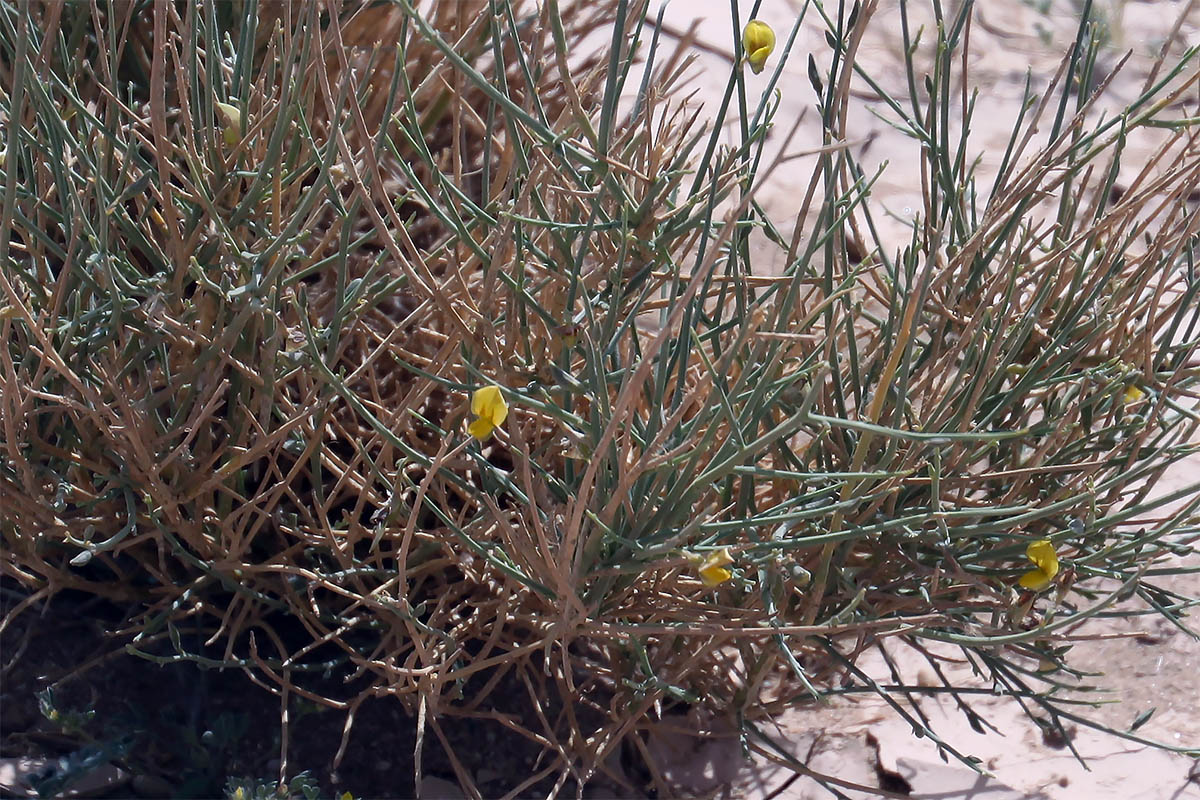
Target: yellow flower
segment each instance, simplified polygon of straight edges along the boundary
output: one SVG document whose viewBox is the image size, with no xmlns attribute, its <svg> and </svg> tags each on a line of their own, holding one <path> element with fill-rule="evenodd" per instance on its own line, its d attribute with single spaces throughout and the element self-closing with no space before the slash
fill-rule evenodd
<svg viewBox="0 0 1200 800">
<path fill-rule="evenodd" d="M 508 414 L 508 406 L 499 386 L 491 385 L 476 390 L 472 397 L 472 413 L 479 417 L 471 423 L 468 428 L 470 434 L 479 440 L 483 440 L 490 436 L 504 421 Z"/>
<path fill-rule="evenodd" d="M 236 106 L 218 101 L 214 104 L 221 119 L 223 130 L 223 138 L 226 146 L 233 147 L 239 141 L 241 134 L 241 112 Z"/>
<path fill-rule="evenodd" d="M 767 60 L 774 48 L 776 40 L 774 32 L 770 26 L 760 20 L 751 20 L 746 25 L 743 32 L 742 41 L 748 63 L 755 74 L 761 73 Z"/>
<path fill-rule="evenodd" d="M 721 548 L 709 553 L 701 563 L 698 572 L 703 583 L 708 587 L 714 587 L 732 578 L 732 572 L 725 568 L 734 562 L 728 548 Z"/>
<path fill-rule="evenodd" d="M 1028 571 L 1019 578 L 1019 585 L 1034 592 L 1039 592 L 1049 587 L 1059 570 L 1059 562 L 1052 543 L 1049 539 L 1042 539 L 1030 543 L 1025 551 L 1029 560 L 1035 565 L 1035 569 Z"/>
<path fill-rule="evenodd" d="M 1135 384 L 1130 384 L 1125 390 L 1123 394 L 1123 402 L 1127 404 L 1135 403 L 1141 400 L 1145 397 L 1145 392 Z"/>
</svg>

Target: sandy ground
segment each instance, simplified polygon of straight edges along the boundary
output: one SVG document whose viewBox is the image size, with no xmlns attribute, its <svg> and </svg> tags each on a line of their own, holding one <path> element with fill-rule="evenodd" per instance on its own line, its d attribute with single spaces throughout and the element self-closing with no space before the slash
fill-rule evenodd
<svg viewBox="0 0 1200 800">
<path fill-rule="evenodd" d="M 984 777 L 955 761 L 943 762 L 933 742 L 920 738 L 878 698 L 791 711 L 775 721 L 769 732 L 812 769 L 864 787 L 880 787 L 880 767 L 907 780 L 912 796 L 943 800 L 1036 798 L 1114 800 L 1200 799 L 1200 762 L 1079 727 L 1070 741 L 1086 763 L 1081 763 L 1061 741 L 1045 741 L 1040 729 L 1011 701 L 984 694 L 972 707 L 1004 734 L 976 734 L 949 698 L 923 697 L 917 700 L 947 744 L 979 758 L 992 777 Z M 1102 638 L 1076 646 L 1072 665 L 1101 675 L 1095 681 L 1112 691 L 1091 715 L 1115 727 L 1127 728 L 1142 711 L 1158 709 L 1138 733 L 1178 747 L 1200 748 L 1200 643 L 1162 619 L 1099 620 L 1086 631 Z M 980 96 L 971 142 L 980 160 L 981 186 L 993 176 L 1019 109 L 1027 70 L 1037 91 L 1044 88 L 1073 39 L 1076 23 L 1071 2 L 1061 0 L 1046 14 L 1015 0 L 979 0 L 971 36 L 970 68 Z M 737 739 L 707 741 L 663 740 L 655 743 L 668 773 L 704 795 L 789 800 L 830 797 L 829 792 L 790 770 L 757 759 L 743 760 Z M 1115 108 L 1138 97 L 1154 55 L 1165 45 L 1183 2 L 1097 2 L 1098 11 L 1109 21 L 1110 42 L 1100 63 L 1107 72 L 1129 50 L 1131 59 L 1114 80 L 1106 107 Z M 895 216 L 884 222 L 883 236 L 904 239 L 904 225 L 921 206 L 917 146 L 870 113 L 870 98 L 851 106 L 856 153 L 866 169 L 887 164 L 874 193 Z M 802 27 L 785 74 L 777 131 L 801 120 L 795 150 L 820 141 L 806 69 L 807 53 L 825 54 L 822 31 L 813 18 Z M 883 0 L 862 46 L 860 59 L 888 91 L 905 95 L 897 2 Z M 700 18 L 699 41 L 729 52 L 732 28 L 726 0 L 669 4 L 666 19 L 671 29 L 684 30 Z M 789 161 L 758 196 L 768 210 L 785 219 L 812 171 L 811 159 Z M 700 57 L 697 83 L 706 102 L 718 101 L 730 63 L 708 51 Z M 759 15 L 785 36 L 802 3 L 798 0 L 764 0 Z M 1164 493 L 1200 482 L 1200 456 L 1170 471 L 1157 491 Z M 1200 11 L 1193 9 L 1168 46 L 1176 53 L 1200 41 Z M 1122 175 L 1138 168 L 1139 156 L 1157 143 L 1152 133 L 1132 143 Z M 1173 589 L 1200 596 L 1200 575 L 1176 576 Z M 929 2 L 910 2 L 914 27 L 929 20 Z M 853 798 L 882 796 L 880 789 L 844 789 Z M 881 659 L 859 664 L 878 675 L 886 674 Z M 917 658 L 896 655 L 911 666 L 918 682 L 923 680 Z M 743 0 L 738 4 L 745 20 L 753 3 Z M 767 73 L 752 79 L 751 90 L 766 83 Z M 778 147 L 783 137 L 775 135 L 767 148 Z M 970 677 L 964 664 L 959 676 Z"/>
</svg>

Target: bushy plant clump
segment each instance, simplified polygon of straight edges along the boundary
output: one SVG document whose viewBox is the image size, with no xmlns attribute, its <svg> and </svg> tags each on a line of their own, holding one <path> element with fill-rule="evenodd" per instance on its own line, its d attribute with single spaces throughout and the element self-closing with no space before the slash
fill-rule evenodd
<svg viewBox="0 0 1200 800">
<path fill-rule="evenodd" d="M 1177 617 L 1190 601 L 1154 584 L 1194 537 L 1200 485 L 1147 501 L 1154 477 L 1193 450 L 1200 314 L 1196 215 L 1186 202 L 1200 167 L 1193 135 L 1194 50 L 1160 69 L 1121 115 L 1094 114 L 1096 45 L 1088 17 L 1048 91 L 1028 97 L 994 182 L 977 182 L 969 134 L 975 99 L 964 89 L 971 2 L 924 30 L 927 49 L 904 19 L 909 95 L 893 99 L 855 61 L 876 4 L 806 3 L 802 16 L 739 35 L 723 102 L 701 111 L 688 101 L 689 37 L 670 41 L 642 2 L 303 3 L 41 4 L 0 7 L 6 155 L 0 233 L 0 568 L 39 599 L 69 587 L 130 604 L 128 649 L 148 658 L 244 669 L 266 689 L 352 713 L 366 697 L 394 696 L 435 736 L 445 716 L 480 714 L 502 679 L 527 688 L 530 715 L 504 722 L 546 749 L 527 786 L 546 778 L 585 782 L 622 740 L 678 707 L 733 713 L 751 735 L 755 716 L 818 696 L 887 691 L 854 665 L 866 645 L 887 638 L 955 645 L 993 684 L 1057 726 L 1087 715 L 1061 696 L 1074 628 L 1089 616 L 1147 611 Z M 847 143 L 852 86 L 874 90 L 923 163 L 923 202 L 903 247 L 882 240 L 872 182 Z M 800 25 L 825 27 L 828 51 L 807 60 L 823 140 L 801 143 L 776 116 L 781 79 Z M 794 217 L 773 219 L 754 198 L 783 158 L 799 149 L 819 156 Z M 1120 196 L 1112 191 L 1128 136 L 1160 127 L 1163 143 Z M 313 688 L 329 673 L 347 677 L 344 693 Z M 181 625 L 206 634 L 203 650 L 185 646 Z M 1183 508 L 1145 522 L 1147 512 L 1183 498 Z M 749 89 L 748 68 L 769 76 L 761 93 Z"/>
</svg>

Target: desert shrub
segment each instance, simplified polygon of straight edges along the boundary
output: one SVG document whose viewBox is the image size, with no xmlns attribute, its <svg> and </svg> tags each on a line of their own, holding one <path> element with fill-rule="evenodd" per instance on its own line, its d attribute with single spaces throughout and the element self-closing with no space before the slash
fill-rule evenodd
<svg viewBox="0 0 1200 800">
<path fill-rule="evenodd" d="M 439 721 L 458 714 L 498 720 L 546 751 L 528 781 L 587 782 L 617 745 L 675 708 L 736 717 L 755 748 L 755 717 L 815 697 L 888 690 L 854 665 L 866 646 L 888 638 L 955 645 L 995 686 L 1056 727 L 1087 714 L 1063 696 L 1076 624 L 1109 613 L 1180 614 L 1189 602 L 1154 582 L 1195 537 L 1197 486 L 1150 501 L 1153 479 L 1190 451 L 1197 381 L 1196 152 L 1191 130 L 1192 51 L 1160 66 L 1140 97 L 1106 117 L 1088 14 L 1058 75 L 1025 105 L 991 185 L 979 180 L 969 130 L 975 103 L 964 68 L 971 3 L 918 33 L 903 19 L 908 95 L 893 99 L 855 60 L 876 5 L 810 3 L 791 25 L 780 19 L 763 89 L 751 89 L 737 41 L 724 99 L 700 113 L 687 98 L 690 36 L 669 40 L 641 2 L 398 2 L 361 4 L 44 4 L 0 8 L 6 151 L 2 212 L 0 496 L 4 575 L 31 591 L 27 606 L 67 587 L 130 604 L 128 649 L 153 660 L 243 669 L 268 691 L 343 710 L 349 723 L 366 697 L 392 696 L 415 716 L 422 734 L 445 740 Z M 849 147 L 851 88 L 875 91 L 923 164 L 923 202 L 900 247 L 880 235 L 873 180 Z M 795 149 L 817 156 L 793 217 L 772 219 L 754 197 Z M 823 139 L 800 143 L 776 117 L 778 92 L 813 91 Z M 780 82 L 801 24 L 827 28 L 827 51 L 808 56 L 809 87 Z M 474 393 L 497 385 L 508 417 L 481 438 L 468 434 Z M 1162 135 L 1151 159 L 1114 192 L 1126 140 L 1149 127 Z M 527 691 L 527 715 L 489 711 L 490 693 L 501 683 Z M 1146 513 L 1183 498 L 1183 507 L 1146 522 Z"/>
</svg>

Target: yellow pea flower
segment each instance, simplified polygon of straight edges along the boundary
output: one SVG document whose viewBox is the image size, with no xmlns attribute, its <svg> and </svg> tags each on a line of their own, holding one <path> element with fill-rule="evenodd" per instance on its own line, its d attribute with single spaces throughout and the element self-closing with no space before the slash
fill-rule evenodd
<svg viewBox="0 0 1200 800">
<path fill-rule="evenodd" d="M 504 421 L 508 414 L 508 405 L 504 398 L 499 386 L 491 385 L 479 389 L 474 392 L 472 398 L 472 411 L 478 418 L 469 425 L 468 430 L 471 435 L 480 440 L 488 438 Z"/>
<path fill-rule="evenodd" d="M 727 568 L 734 560 L 730 553 L 728 548 L 721 548 L 709 553 L 700 564 L 697 572 L 706 587 L 714 587 L 732 578 L 732 572 Z"/>
<path fill-rule="evenodd" d="M 773 51 L 776 41 L 775 33 L 769 25 L 759 20 L 751 20 L 745 26 L 742 37 L 742 41 L 747 60 L 752 70 L 756 74 L 761 73 L 765 65 L 766 61 Z"/>
<path fill-rule="evenodd" d="M 215 104 L 216 110 L 221 119 L 223 130 L 223 138 L 226 146 L 233 147 L 239 141 L 241 134 L 241 111 L 236 106 L 218 101 Z"/>
<path fill-rule="evenodd" d="M 1049 539 L 1042 539 L 1030 543 L 1026 550 L 1027 558 L 1035 565 L 1035 569 L 1028 571 L 1019 578 L 1019 585 L 1034 592 L 1040 592 L 1048 588 L 1059 571 L 1060 565 L 1052 543 Z"/>
<path fill-rule="evenodd" d="M 1126 404 L 1130 404 L 1135 403 L 1141 400 L 1146 396 L 1144 391 L 1135 384 L 1131 384 L 1124 390 L 1123 397 L 1123 402 Z"/>
</svg>

